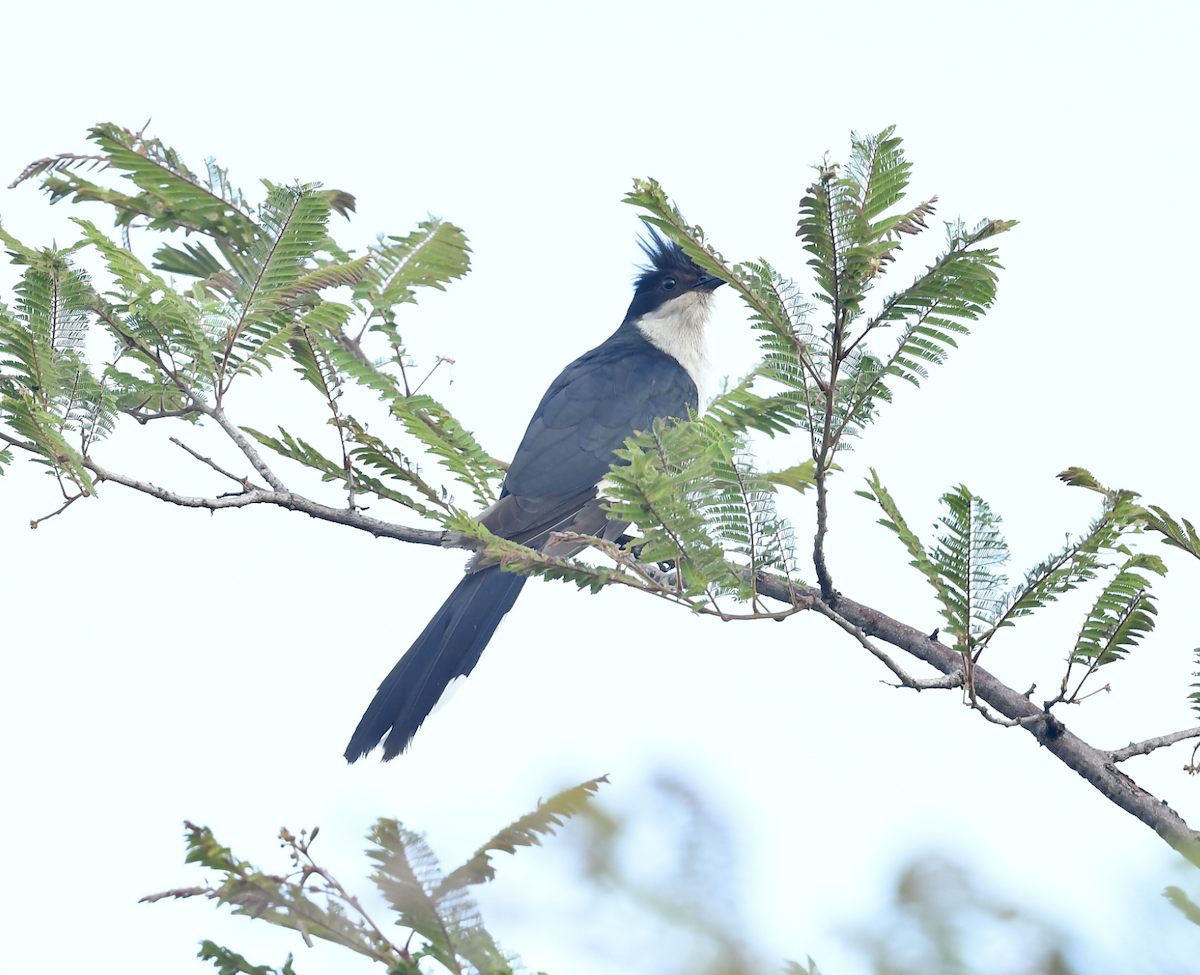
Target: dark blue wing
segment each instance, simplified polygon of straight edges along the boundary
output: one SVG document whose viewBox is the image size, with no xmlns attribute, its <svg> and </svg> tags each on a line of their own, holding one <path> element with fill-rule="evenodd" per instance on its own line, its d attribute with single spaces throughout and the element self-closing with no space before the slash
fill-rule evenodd
<svg viewBox="0 0 1200 975">
<path fill-rule="evenodd" d="M 614 453 L 633 432 L 647 429 L 657 417 L 686 417 L 688 408 L 697 409 L 698 395 L 695 383 L 677 361 L 636 335 L 618 342 L 613 339 L 567 366 L 546 392 L 533 417 L 510 466 L 504 485 L 504 493 L 532 499 L 571 498 L 597 485 L 615 460 Z"/>
</svg>

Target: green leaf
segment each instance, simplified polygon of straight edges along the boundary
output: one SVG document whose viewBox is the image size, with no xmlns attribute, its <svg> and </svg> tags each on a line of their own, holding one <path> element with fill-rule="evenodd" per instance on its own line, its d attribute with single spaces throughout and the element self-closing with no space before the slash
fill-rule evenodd
<svg viewBox="0 0 1200 975">
<path fill-rule="evenodd" d="M 480 507 L 486 507 L 496 499 L 498 482 L 503 479 L 504 472 L 492 457 L 485 452 L 472 435 L 439 403 L 431 397 L 421 394 L 409 396 L 398 396 L 392 400 L 391 411 L 409 433 L 419 440 L 457 480 L 469 487 Z"/>
<path fill-rule="evenodd" d="M 738 442 L 717 425 L 699 421 L 684 423 L 656 420 L 652 429 L 627 440 L 624 448 L 615 451 L 620 461 L 609 471 L 606 494 L 611 498 L 610 510 L 617 519 L 635 523 L 643 530 L 639 559 L 644 562 L 678 561 L 687 596 L 701 596 L 709 593 L 736 593 L 746 599 L 751 595 L 746 578 L 726 560 L 725 541 L 749 547 L 752 513 L 744 510 L 741 499 L 730 497 L 738 482 L 734 470 Z M 770 502 L 770 492 L 762 488 L 752 500 L 764 505 Z"/>
<path fill-rule="evenodd" d="M 1110 493 L 1094 477 L 1090 472 L 1083 468 L 1077 467 L 1071 467 L 1058 474 L 1058 478 L 1068 485 L 1082 487 L 1106 495 Z"/>
<path fill-rule="evenodd" d="M 276 969 L 266 965 L 252 965 L 242 955 L 204 939 L 197 957 L 206 961 L 212 961 L 219 975 L 269 975 L 274 975 L 289 968 L 291 964 L 291 955 L 288 956 L 288 960 L 283 969 Z"/>
<path fill-rule="evenodd" d="M 0 227 L 0 238 L 8 247 L 14 263 L 25 267 L 15 288 L 17 300 L 13 312 L 0 304 L 0 413 L 13 431 L 37 448 L 38 462 L 47 465 L 59 478 L 65 477 L 82 494 L 94 494 L 94 484 L 85 464 L 85 453 L 92 442 L 113 429 L 113 401 L 81 355 L 91 321 L 95 295 L 87 276 L 72 266 L 71 255 L 79 247 L 35 251 L 24 246 Z"/>
<path fill-rule="evenodd" d="M 1167 886 L 1162 895 L 1193 924 L 1200 927 L 1200 906 L 1191 900 L 1183 890 L 1175 886 Z"/>
<path fill-rule="evenodd" d="M 170 245 L 163 245 L 154 254 L 155 268 L 170 273 L 189 275 L 200 278 L 206 278 L 225 271 L 225 267 L 200 241 L 192 242 L 183 241 L 181 249 Z"/>
<path fill-rule="evenodd" d="M 219 323 L 220 304 L 197 293 L 181 294 L 128 250 L 117 245 L 87 220 L 73 219 L 83 231 L 85 240 L 98 250 L 117 283 L 118 290 L 110 296 L 117 299 L 112 303 L 97 296 L 93 307 L 118 343 L 120 354 L 136 360 L 150 375 L 152 383 L 173 386 L 182 393 L 185 387 L 200 391 L 212 390 L 216 380 L 217 331 L 226 332 Z"/>
<path fill-rule="evenodd" d="M 217 872 L 220 884 L 176 889 L 141 898 L 142 902 L 201 897 L 231 906 L 233 914 L 264 920 L 271 924 L 297 931 L 311 947 L 313 937 L 329 941 L 376 960 L 389 961 L 395 957 L 393 947 L 347 916 L 338 899 L 338 889 L 333 882 L 320 889 L 315 882 L 309 887 L 310 875 L 302 869 L 298 873 L 285 876 L 267 873 L 240 859 L 217 841 L 211 830 L 188 822 L 186 826 L 187 861 Z M 273 971 L 268 968 L 247 967 L 244 957 L 210 943 L 210 957 L 221 971 L 240 972 Z M 285 975 L 291 970 L 290 959 L 278 972 Z M 286 830 L 281 834 L 285 841 L 290 837 Z M 324 897 L 325 904 L 319 903 L 314 897 Z M 222 964 L 233 967 L 221 969 Z"/>
<path fill-rule="evenodd" d="M 773 484 L 791 488 L 802 494 L 815 485 L 816 481 L 814 460 L 810 459 L 782 471 L 765 473 L 765 478 Z"/>
</svg>

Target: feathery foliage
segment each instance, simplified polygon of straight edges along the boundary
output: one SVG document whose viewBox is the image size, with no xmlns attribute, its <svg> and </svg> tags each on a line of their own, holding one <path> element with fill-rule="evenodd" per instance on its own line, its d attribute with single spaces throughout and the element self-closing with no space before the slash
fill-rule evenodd
<svg viewBox="0 0 1200 975">
<path fill-rule="evenodd" d="M 144 423 L 167 418 L 224 421 L 225 401 L 238 375 L 260 375 L 278 360 L 288 360 L 327 405 L 336 441 L 251 433 L 261 444 L 343 486 L 353 507 L 369 496 L 398 503 L 424 517 L 441 521 L 449 508 L 449 488 L 428 480 L 415 456 L 427 452 L 482 505 L 493 500 L 502 469 L 443 406 L 410 386 L 411 357 L 400 336 L 396 310 L 425 289 L 440 290 L 469 271 L 469 247 L 460 228 L 430 217 L 410 234 L 380 238 L 359 257 L 337 244 L 328 232 L 331 213 L 347 216 L 355 209 L 352 195 L 313 184 L 279 185 L 264 180 L 265 197 L 256 203 L 231 183 L 227 172 L 208 160 L 205 176 L 191 170 L 175 150 L 146 134 L 103 123 L 89 130 L 97 152 L 49 157 L 29 165 L 13 184 L 37 178 L 52 201 L 98 203 L 112 208 L 123 239 L 114 241 L 89 220 L 75 219 L 83 238 L 69 248 L 37 253 L 0 229 L 13 261 L 27 266 L 15 311 L 1 313 L 3 421 L 17 435 L 12 445 L 31 451 L 83 496 L 95 492 L 88 466 L 92 446 L 110 432 L 122 412 Z M 346 394 L 363 386 L 385 401 L 410 447 L 369 432 L 367 421 L 356 417 Z M 98 251 L 113 285 L 97 290 L 71 263 L 81 246 Z M 174 235 L 155 250 L 153 268 L 133 253 L 131 230 Z M 105 331 L 115 351 L 103 361 L 83 344 L 88 326 Z M 345 289 L 349 303 L 331 300 L 335 289 Z M 95 176 L 115 177 L 113 186 L 95 182 Z"/>
<path fill-rule="evenodd" d="M 93 452 L 125 414 L 141 422 L 213 420 L 344 491 L 351 512 L 372 501 L 389 501 L 444 528 L 481 538 L 485 553 L 510 567 L 594 589 L 616 582 L 649 587 L 707 612 L 724 596 L 757 604 L 751 580 L 762 570 L 795 573 L 794 530 L 776 511 L 775 490 L 814 487 L 822 526 L 833 454 L 861 431 L 891 397 L 894 379 L 918 384 L 995 301 L 999 262 L 993 238 L 1015 224 L 1000 220 L 947 224 L 947 247 L 911 283 L 878 297 L 879 285 L 902 262 L 904 241 L 928 229 L 937 198 L 905 205 L 912 167 L 893 128 L 853 138 L 845 165 L 824 160 L 800 202 L 796 233 L 812 278 L 807 290 L 765 258 L 731 263 L 681 214 L 655 180 L 638 180 L 626 198 L 703 268 L 726 279 L 744 303 L 763 358 L 753 371 L 710 401 L 705 416 L 660 423 L 627 442 L 612 473 L 612 512 L 643 530 L 636 556 L 645 563 L 673 563 L 670 583 L 639 575 L 630 552 L 596 539 L 579 539 L 617 562 L 615 570 L 542 555 L 488 535 L 457 503 L 447 479 L 465 486 L 474 504 L 494 501 L 504 469 L 442 404 L 420 391 L 398 312 L 424 289 L 440 290 L 469 271 L 470 248 L 461 229 L 431 216 L 407 234 L 381 235 L 358 256 L 332 239 L 329 220 L 354 212 L 354 198 L 344 191 L 263 181 L 263 198 L 253 201 L 210 159 L 198 175 L 172 148 L 146 134 L 102 123 L 89 131 L 96 151 L 38 159 L 15 182 L 37 179 L 52 203 L 64 200 L 108 206 L 123 237 L 117 243 L 89 220 L 75 219 L 82 239 L 66 248 L 35 251 L 0 228 L 0 238 L 24 273 L 11 306 L 0 307 L 0 401 L 6 433 L 0 468 L 22 449 L 56 475 L 67 503 L 95 493 Z M 1160 564 L 1129 552 L 1121 540 L 1133 530 L 1155 530 L 1168 544 L 1200 556 L 1196 528 L 1072 468 L 1063 479 L 1104 495 L 1101 517 L 1009 587 L 1001 570 L 1008 551 L 987 503 L 962 487 L 947 493 L 933 548 L 924 548 L 873 470 L 867 492 L 937 595 L 947 630 L 963 648 L 980 649 L 1003 627 L 1102 575 L 1119 556 L 1124 565 L 1109 581 L 1088 616 L 1070 660 L 1095 667 L 1125 655 L 1154 623 L 1147 577 Z M 314 435 L 233 427 L 224 410 L 236 377 L 260 375 L 285 360 L 327 408 L 328 428 Z M 785 435 L 799 429 L 808 436 L 807 456 L 784 471 L 762 472 L 754 464 L 752 434 Z M 84 246 L 100 254 L 111 284 L 98 288 L 72 263 Z M 131 250 L 133 231 L 165 235 L 149 265 Z M 373 397 L 399 425 L 398 437 L 372 426 L 363 412 Z M 105 332 L 114 351 L 103 360 L 88 335 Z M 283 487 L 263 463 L 245 454 L 276 491 Z M 894 346 L 878 345 L 884 329 L 893 329 Z M 431 457 L 442 477 L 422 466 Z"/>
<path fill-rule="evenodd" d="M 81 494 L 93 493 L 93 482 L 82 461 L 91 445 L 112 432 L 115 411 L 112 396 L 101 379 L 90 371 L 82 353 L 91 319 L 89 303 L 92 291 L 87 275 L 71 266 L 70 255 L 81 246 L 35 251 L 26 247 L 0 227 L 0 237 L 14 263 L 25 268 L 16 286 L 16 303 L 13 309 L 0 305 L 0 415 L 40 463 L 46 465 L 67 494 L 67 484 Z"/>
<path fill-rule="evenodd" d="M 921 572 L 936 590 L 949 633 L 957 638 L 960 648 L 978 654 L 1000 630 L 1077 587 L 1097 580 L 1112 566 L 1108 560 L 1120 556 L 1123 561 L 1115 575 L 1106 582 L 1087 613 L 1069 659 L 1058 700 L 1078 701 L 1082 685 L 1099 667 L 1124 658 L 1154 627 L 1156 612 L 1148 573 L 1164 576 L 1167 568 L 1159 556 L 1132 552 L 1124 541 L 1128 534 L 1140 531 L 1148 515 L 1161 521 L 1164 531 L 1187 532 L 1158 508 L 1153 515 L 1133 502 L 1137 494 L 1105 488 L 1087 472 L 1075 467 L 1059 476 L 1066 482 L 1104 495 L 1104 508 L 1084 533 L 1027 571 L 1023 582 L 1005 593 L 1006 578 L 998 568 L 1009 560 L 1009 550 L 998 528 L 1000 520 L 982 500 L 961 486 L 941 497 L 946 514 L 942 515 L 935 549 L 930 554 L 906 524 L 894 501 L 872 469 L 868 490 L 856 493 L 879 504 L 887 516 L 878 522 L 896 534 L 912 556 L 911 564 Z M 1084 676 L 1068 696 L 1068 685 L 1074 666 L 1085 666 Z"/>
<path fill-rule="evenodd" d="M 496 877 L 491 854 L 497 852 L 515 854 L 517 847 L 541 846 L 540 836 L 554 836 L 556 828 L 561 828 L 566 820 L 583 811 L 587 803 L 608 780 L 606 775 L 562 791 L 539 804 L 537 808 L 502 829 L 475 851 L 469 860 L 446 876 L 436 892 L 442 894 L 470 885 L 492 880 Z"/>
<path fill-rule="evenodd" d="M 423 289 L 442 289 L 469 270 L 469 247 L 460 228 L 431 217 L 407 234 L 381 236 L 358 257 L 330 237 L 330 215 L 353 212 L 353 196 L 313 184 L 286 186 L 264 181 L 265 196 L 256 203 L 211 159 L 198 174 L 171 147 L 145 133 L 103 123 L 89 131 L 95 152 L 48 157 L 29 165 L 16 182 L 38 179 L 50 199 L 106 205 L 124 236 L 119 243 L 83 219 L 81 244 L 99 251 L 115 287 L 101 293 L 88 286 L 76 304 L 114 340 L 115 353 L 100 366 L 83 365 L 73 385 L 92 407 L 72 407 L 89 428 L 106 434 L 119 412 L 145 423 L 169 418 L 225 421 L 225 405 L 236 376 L 260 374 L 286 359 L 328 409 L 329 430 L 315 436 L 241 428 L 254 442 L 343 490 L 352 510 L 372 499 L 391 501 L 447 527 L 460 518 L 449 486 L 422 468 L 422 456 L 431 458 L 482 507 L 494 501 L 503 469 L 448 410 L 411 381 L 411 356 L 400 330 L 399 310 Z M 933 202 L 900 208 L 911 168 L 892 129 L 875 136 L 853 139 L 845 173 L 827 163 L 801 206 L 800 233 L 818 288 L 813 301 L 765 260 L 731 265 L 708 243 L 701 228 L 686 224 L 656 181 L 638 181 L 628 198 L 702 266 L 728 280 L 746 302 L 764 354 L 759 367 L 714 399 L 705 417 L 649 431 L 619 458 L 614 509 L 646 530 L 642 557 L 679 563 L 677 593 L 709 602 L 719 594 L 754 600 L 750 579 L 763 568 L 794 572 L 792 529 L 775 511 L 777 486 L 824 488 L 832 450 L 869 420 L 900 360 L 929 341 L 939 313 L 948 321 L 979 314 L 994 297 L 994 251 L 977 246 L 982 238 L 952 237 L 951 254 L 893 299 L 853 342 L 845 327 L 860 322 L 866 295 L 898 254 L 903 237 L 924 230 Z M 71 421 L 25 411 L 26 438 L 88 490 L 88 449 L 64 449 L 61 432 Z M 749 434 L 783 435 L 798 428 L 809 431 L 811 455 L 784 471 L 762 473 L 755 468 Z M 895 362 L 874 356 L 860 340 L 872 329 L 897 321 L 910 331 Z M 612 579 L 506 550 L 502 557 L 544 574 L 562 574 L 594 588 Z M 382 401 L 403 432 L 399 440 L 369 425 L 354 391 L 365 389 Z M 173 235 L 154 250 L 153 268 L 131 251 L 131 230 Z M 45 339 L 20 326 L 28 358 L 38 355 Z M 835 308 L 833 322 L 815 324 L 817 308 Z M 30 381 L 5 391 L 24 395 L 37 385 Z"/>
<path fill-rule="evenodd" d="M 297 931 L 310 948 L 315 937 L 339 945 L 385 965 L 390 975 L 421 975 L 420 961 L 427 957 L 454 974 L 466 970 L 483 975 L 510 975 L 516 965 L 515 957 L 504 954 L 483 925 L 477 908 L 465 889 L 496 877 L 490 854 L 499 851 L 515 854 L 517 847 L 540 845 L 539 837 L 552 835 L 567 819 L 580 813 L 607 778 L 602 776 L 560 792 L 492 837 L 463 865 L 444 876 L 425 838 L 392 819 L 380 819 L 369 833 L 368 857 L 375 865 L 371 878 L 397 917 L 396 924 L 413 932 L 403 944 L 388 938 L 352 894 L 312 857 L 311 847 L 320 830 L 294 835 L 285 828 L 279 834 L 284 848 L 289 850 L 290 868 L 283 874 L 268 873 L 234 856 L 229 848 L 220 845 L 210 829 L 186 823 L 187 861 L 216 872 L 220 882 L 169 890 L 142 898 L 143 902 L 200 897 L 232 906 L 233 913 Z M 242 955 L 205 940 L 198 957 L 212 961 L 220 974 L 232 973 L 293 975 L 291 954 L 281 968 L 251 965 Z M 412 937 L 420 938 L 420 945 L 412 947 Z"/>
<path fill-rule="evenodd" d="M 958 337 L 967 334 L 967 322 L 977 319 L 994 303 L 999 265 L 995 246 L 980 246 L 1015 225 L 1015 221 L 983 220 L 969 229 L 960 222 L 948 224 L 946 249 L 912 284 L 889 295 L 873 315 L 868 308 L 868 296 L 898 257 L 905 237 L 922 233 L 935 209 L 936 197 L 908 209 L 895 209 L 905 196 L 911 169 L 892 126 L 873 136 L 854 136 L 846 167 L 825 160 L 801 202 L 797 233 L 808 255 L 816 289 L 809 300 L 766 259 L 730 265 L 708 243 L 701 228 L 687 224 L 655 180 L 637 181 L 625 200 L 647 211 L 645 219 L 669 233 L 697 263 L 726 279 L 746 303 L 765 357 L 757 375 L 782 385 L 788 391 L 771 397 L 764 419 L 785 428 L 802 422 L 812 435 L 815 456 L 845 448 L 844 437 L 857 435 L 891 396 L 890 376 L 916 383 L 927 376 L 927 365 L 942 363 Z M 898 327 L 896 348 L 883 355 L 868 350 L 866 341 L 877 329 Z M 821 324 L 812 320 L 823 305 L 829 318 Z"/>
</svg>

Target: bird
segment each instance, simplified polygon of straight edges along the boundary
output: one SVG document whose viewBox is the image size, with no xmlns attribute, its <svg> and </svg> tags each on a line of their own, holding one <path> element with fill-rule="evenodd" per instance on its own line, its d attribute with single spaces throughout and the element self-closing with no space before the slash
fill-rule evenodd
<svg viewBox="0 0 1200 975">
<path fill-rule="evenodd" d="M 667 239 L 647 225 L 648 237 L 638 241 L 649 262 L 639 267 L 632 300 L 618 329 L 603 342 L 566 366 L 542 396 L 508 469 L 498 499 L 477 517 L 490 532 L 555 557 L 569 557 L 584 548 L 580 543 L 551 538 L 553 532 L 575 532 L 617 541 L 629 524 L 608 518 L 599 488 L 626 439 L 649 428 L 657 418 L 682 419 L 700 411 L 708 362 L 705 330 L 715 289 L 726 281 L 696 265 L 679 244 Z M 476 555 L 469 561 L 462 580 L 383 681 L 353 734 L 343 756 L 352 764 L 382 743 L 385 762 L 404 752 L 451 682 L 470 673 L 505 615 L 512 608 L 528 578 Z M 460 545 L 470 541 L 448 532 L 443 544 Z"/>
</svg>

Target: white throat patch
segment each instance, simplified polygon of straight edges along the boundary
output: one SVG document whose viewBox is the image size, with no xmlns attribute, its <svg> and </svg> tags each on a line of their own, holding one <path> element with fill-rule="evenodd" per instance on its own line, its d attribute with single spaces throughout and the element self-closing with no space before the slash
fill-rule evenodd
<svg viewBox="0 0 1200 975">
<path fill-rule="evenodd" d="M 676 359 L 696 385 L 698 393 L 698 411 L 703 414 L 706 403 L 705 381 L 709 366 L 705 327 L 709 316 L 712 293 L 705 291 L 690 291 L 666 302 L 655 311 L 637 320 L 637 326 L 643 335 L 652 345 Z"/>
</svg>

